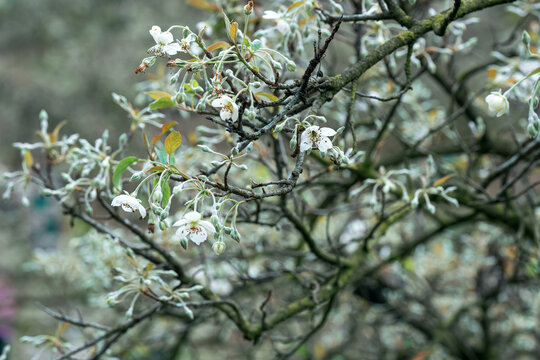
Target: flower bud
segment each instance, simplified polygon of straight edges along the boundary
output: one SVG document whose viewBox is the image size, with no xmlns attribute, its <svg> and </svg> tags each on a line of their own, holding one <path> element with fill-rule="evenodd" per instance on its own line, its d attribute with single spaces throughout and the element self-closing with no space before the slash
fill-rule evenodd
<svg viewBox="0 0 540 360">
<path fill-rule="evenodd" d="M 214 227 L 215 227 L 218 232 L 221 227 L 221 223 L 219 218 L 217 214 L 213 214 L 210 219 L 210 221 Z"/>
<path fill-rule="evenodd" d="M 532 123 L 532 122 L 528 124 L 527 129 L 528 134 L 530 138 L 536 138 L 536 137 L 538 134 L 538 130 L 534 123 Z"/>
<path fill-rule="evenodd" d="M 288 60 L 286 65 L 287 69 L 288 70 L 292 72 L 296 70 L 296 63 L 294 61 L 290 60 Z"/>
<path fill-rule="evenodd" d="M 287 121 L 284 121 L 276 125 L 274 129 L 276 133 L 277 132 L 281 132 L 283 130 L 286 125 Z"/>
<path fill-rule="evenodd" d="M 159 203 L 161 203 L 163 196 L 163 195 L 162 191 L 161 186 L 158 185 L 155 189 L 153 196 L 153 201 Z"/>
<path fill-rule="evenodd" d="M 246 110 L 244 114 L 245 114 L 247 118 L 251 121 L 254 121 L 256 117 L 256 112 L 254 110 L 250 109 L 249 109 L 247 110 Z"/>
<path fill-rule="evenodd" d="M 205 101 L 199 101 L 196 107 L 196 110 L 199 112 L 201 112 L 205 110 L 206 109 L 206 105 Z"/>
<path fill-rule="evenodd" d="M 215 254 L 218 255 L 222 254 L 226 249 L 226 247 L 225 243 L 221 241 L 216 241 L 212 246 L 212 248 Z"/>
<path fill-rule="evenodd" d="M 131 176 L 130 181 L 137 181 L 141 179 L 144 175 L 144 171 L 140 171 L 135 173 Z"/>
<path fill-rule="evenodd" d="M 522 41 L 527 48 L 528 49 L 529 49 L 531 40 L 530 36 L 527 31 L 524 31 L 522 35 Z"/>
<path fill-rule="evenodd" d="M 163 231 L 167 229 L 168 227 L 168 225 L 166 221 L 161 221 L 159 224 L 160 229 Z"/>
<path fill-rule="evenodd" d="M 198 147 L 204 152 L 210 153 L 214 153 L 213 152 L 209 147 L 205 145 L 200 145 L 199 143 Z"/>
<path fill-rule="evenodd" d="M 184 92 L 180 92 L 176 95 L 175 100 L 175 102 L 179 105 L 183 104 L 185 102 L 186 96 Z"/>
<path fill-rule="evenodd" d="M 282 66 L 280 62 L 276 61 L 272 61 L 272 64 L 274 68 L 278 70 L 282 70 Z"/>
<path fill-rule="evenodd" d="M 261 87 L 261 83 L 258 81 L 254 81 L 256 82 L 252 82 L 250 85 L 254 88 L 256 88 L 256 89 Z"/>
<path fill-rule="evenodd" d="M 188 241 L 186 237 L 185 237 L 181 239 L 180 240 L 180 244 L 183 248 L 187 250 L 188 246 Z"/>
<path fill-rule="evenodd" d="M 497 117 L 501 116 L 509 110 L 509 104 L 507 98 L 502 94 L 500 90 L 497 92 L 493 92 L 487 96 L 485 100 L 488 105 L 490 111 L 495 112 Z"/>
<path fill-rule="evenodd" d="M 239 233 L 236 229 L 237 228 L 233 228 L 231 233 L 230 235 L 232 239 L 238 242 L 242 241 L 241 240 L 241 237 Z"/>
</svg>

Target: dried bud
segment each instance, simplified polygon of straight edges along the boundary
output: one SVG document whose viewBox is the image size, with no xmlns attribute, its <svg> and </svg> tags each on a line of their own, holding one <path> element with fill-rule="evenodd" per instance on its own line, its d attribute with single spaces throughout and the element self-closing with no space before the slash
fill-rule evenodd
<svg viewBox="0 0 540 360">
<path fill-rule="evenodd" d="M 249 1 L 247 5 L 245 5 L 244 10 L 244 14 L 248 16 L 252 13 L 253 9 L 253 1 Z"/>
<path fill-rule="evenodd" d="M 142 63 L 136 68 L 135 72 L 136 74 L 143 73 L 144 73 L 147 67 L 148 67 L 144 62 L 140 62 Z"/>
</svg>

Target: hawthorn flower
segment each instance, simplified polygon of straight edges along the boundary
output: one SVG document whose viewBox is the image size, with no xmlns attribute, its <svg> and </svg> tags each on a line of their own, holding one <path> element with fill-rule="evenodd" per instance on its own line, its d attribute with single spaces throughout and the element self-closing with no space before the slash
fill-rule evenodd
<svg viewBox="0 0 540 360">
<path fill-rule="evenodd" d="M 181 52 L 187 52 L 191 51 L 191 46 L 194 41 L 195 41 L 195 37 L 193 34 L 189 34 L 189 35 L 181 40 L 180 39 L 180 44 Z"/>
<path fill-rule="evenodd" d="M 209 221 L 201 220 L 201 214 L 196 211 L 192 211 L 185 214 L 184 218 L 174 223 L 173 226 L 178 226 L 177 235 L 179 235 L 181 239 L 188 236 L 195 244 L 199 245 L 207 239 L 207 233 L 215 233 L 216 229 Z"/>
<path fill-rule="evenodd" d="M 304 130 L 301 136 L 300 151 L 302 152 L 310 150 L 314 146 L 320 151 L 324 153 L 331 149 L 333 145 L 328 137 L 336 135 L 336 131 L 330 128 L 326 127 L 321 128 L 318 126 L 313 125 Z"/>
<path fill-rule="evenodd" d="M 146 211 L 140 200 L 130 195 L 126 194 L 122 194 L 115 197 L 112 201 L 111 205 L 114 207 L 120 206 L 124 211 L 129 212 L 133 212 L 138 211 L 143 219 L 146 215 Z"/>
<path fill-rule="evenodd" d="M 226 120 L 231 119 L 235 122 L 238 118 L 238 106 L 232 99 L 227 96 L 222 96 L 212 101 L 212 106 L 217 108 L 221 108 L 220 112 L 220 116 L 222 120 Z"/>
<path fill-rule="evenodd" d="M 509 110 L 509 104 L 507 98 L 502 94 L 500 90 L 497 92 L 491 92 L 485 99 L 486 103 L 488 104 L 489 110 L 496 113 L 497 117 L 501 116 Z"/>
<path fill-rule="evenodd" d="M 272 20 L 273 20 L 275 24 L 278 31 L 282 33 L 285 33 L 290 31 L 290 27 L 288 22 L 282 18 L 282 14 L 280 14 L 274 11 L 269 10 L 265 10 L 263 15 L 263 19 Z"/>
<path fill-rule="evenodd" d="M 162 32 L 160 26 L 155 25 L 148 31 L 151 35 L 156 43 L 156 45 L 149 50 L 157 55 L 164 55 L 165 53 L 170 56 L 175 55 L 179 52 L 183 52 L 185 51 L 181 45 L 174 42 L 174 38 L 171 32 L 168 31 Z"/>
</svg>

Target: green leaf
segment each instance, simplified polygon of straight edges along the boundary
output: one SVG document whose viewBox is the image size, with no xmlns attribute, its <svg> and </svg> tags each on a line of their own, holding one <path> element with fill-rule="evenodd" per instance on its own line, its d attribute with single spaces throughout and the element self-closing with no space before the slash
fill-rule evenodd
<svg viewBox="0 0 540 360">
<path fill-rule="evenodd" d="M 150 109 L 153 110 L 174 106 L 174 103 L 171 98 L 165 97 L 163 97 L 151 103 L 149 106 Z"/>
<path fill-rule="evenodd" d="M 166 137 L 164 145 L 165 145 L 165 149 L 169 155 L 173 153 L 181 144 L 182 140 L 182 138 L 179 132 L 177 131 L 173 131 Z"/>
<path fill-rule="evenodd" d="M 162 196 L 163 194 L 162 201 L 162 206 L 164 207 L 167 205 L 171 195 L 171 190 L 169 185 L 167 181 L 163 180 L 161 185 L 162 187 Z"/>
<path fill-rule="evenodd" d="M 155 148 L 159 161 L 164 164 L 167 164 L 167 161 L 168 155 L 161 142 L 157 142 L 155 146 Z"/>
<path fill-rule="evenodd" d="M 133 156 L 129 156 L 121 160 L 118 164 L 113 174 L 113 179 L 112 177 L 113 185 L 114 187 L 120 190 L 120 180 L 123 173 L 130 165 L 139 160 L 137 157 Z"/>
</svg>

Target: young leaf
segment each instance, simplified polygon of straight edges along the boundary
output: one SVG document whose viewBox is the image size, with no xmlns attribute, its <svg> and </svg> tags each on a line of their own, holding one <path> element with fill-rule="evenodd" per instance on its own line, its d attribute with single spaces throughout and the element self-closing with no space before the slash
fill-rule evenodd
<svg viewBox="0 0 540 360">
<path fill-rule="evenodd" d="M 299 6 L 304 4 L 304 1 L 299 1 L 292 3 L 287 9 L 287 11 L 291 10 Z"/>
<path fill-rule="evenodd" d="M 217 42 L 212 44 L 206 49 L 208 52 L 212 52 L 214 50 L 222 48 L 229 48 L 230 46 L 230 44 L 224 41 L 219 41 Z"/>
<path fill-rule="evenodd" d="M 155 166 L 145 171 L 148 173 L 153 172 L 161 173 L 159 172 L 161 172 L 165 170 L 166 169 L 162 166 Z"/>
<path fill-rule="evenodd" d="M 272 101 L 276 101 L 279 99 L 275 95 L 268 93 L 260 91 L 254 94 L 257 98 L 264 97 L 265 97 Z"/>
<path fill-rule="evenodd" d="M 180 133 L 176 131 L 172 131 L 167 137 L 164 144 L 165 145 L 165 149 L 169 155 L 173 153 L 181 144 L 182 140 Z"/>
<path fill-rule="evenodd" d="M 178 123 L 175 121 L 171 121 L 166 123 L 161 127 L 161 134 L 164 134 L 166 132 L 175 125 Z"/>
<path fill-rule="evenodd" d="M 137 157 L 133 156 L 129 156 L 121 160 L 118 164 L 113 174 L 113 179 L 112 177 L 113 185 L 115 188 L 120 189 L 120 180 L 121 176 L 123 173 L 130 165 L 139 160 Z"/>
<path fill-rule="evenodd" d="M 171 98 L 165 97 L 163 97 L 153 102 L 149 105 L 150 109 L 153 110 L 169 107 L 174 106 L 174 103 Z"/>
<path fill-rule="evenodd" d="M 453 174 L 449 174 L 451 175 L 447 175 L 439 179 L 434 182 L 433 187 L 437 187 L 441 185 L 447 181 L 449 179 L 455 175 Z"/>
<path fill-rule="evenodd" d="M 233 22 L 230 27 L 229 32 L 230 39 L 235 43 L 236 43 L 236 37 L 238 28 L 238 24 L 237 22 Z"/>
<path fill-rule="evenodd" d="M 167 164 L 168 155 L 166 150 L 164 149 L 163 145 L 159 142 L 157 142 L 155 146 L 155 148 L 159 161 L 164 164 Z"/>
<path fill-rule="evenodd" d="M 26 150 L 24 156 L 24 161 L 27 168 L 29 168 L 33 165 L 34 161 L 33 157 L 30 151 L 28 150 Z"/>
<path fill-rule="evenodd" d="M 53 143 L 57 141 L 60 129 L 68 122 L 64 120 L 57 125 L 51 134 L 49 134 L 50 141 Z"/>
<path fill-rule="evenodd" d="M 199 9 L 206 10 L 215 11 L 219 11 L 222 9 L 217 5 L 213 4 L 203 0 L 187 0 L 187 4 Z"/>
<path fill-rule="evenodd" d="M 158 100 L 165 97 L 172 98 L 172 95 L 166 92 L 158 90 L 154 90 L 156 91 L 151 91 L 145 92 L 145 94 L 150 96 L 153 100 Z"/>
<path fill-rule="evenodd" d="M 164 206 L 164 207 L 168 204 L 171 194 L 171 190 L 169 185 L 167 181 L 162 181 L 162 185 L 161 183 L 162 189 L 162 196 L 163 194 L 162 201 L 162 206 Z"/>
<path fill-rule="evenodd" d="M 528 77 L 532 76 L 536 74 L 540 73 L 540 67 L 539 67 L 535 69 L 530 72 L 527 76 Z"/>
</svg>

